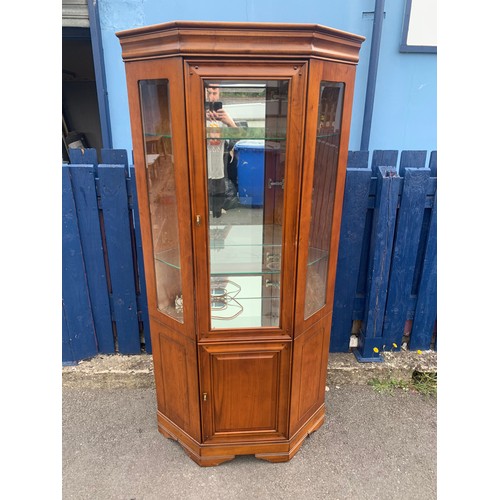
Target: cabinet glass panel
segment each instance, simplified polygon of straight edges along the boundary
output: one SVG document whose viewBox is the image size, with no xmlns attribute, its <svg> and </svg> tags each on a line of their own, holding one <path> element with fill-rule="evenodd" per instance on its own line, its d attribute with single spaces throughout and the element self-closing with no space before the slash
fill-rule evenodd
<svg viewBox="0 0 500 500">
<path fill-rule="evenodd" d="M 172 145 L 169 90 L 169 80 L 144 80 L 139 83 L 143 132 L 145 148 L 145 157 L 152 236 L 152 240 L 155 263 L 155 276 L 157 297 L 157 306 L 159 310 L 178 321 L 183 323 L 181 277 L 181 269 L 179 255 L 179 236 L 177 222 L 177 204 L 174 174 L 174 160 L 172 152 Z"/>
<path fill-rule="evenodd" d="M 312 196 L 310 231 L 308 253 L 305 301 L 305 318 L 309 317 L 325 305 L 328 271 L 329 253 L 331 237 L 335 184 L 337 175 L 340 132 L 344 87 L 344 83 L 321 82 L 314 165 L 313 191 Z"/>
<path fill-rule="evenodd" d="M 205 81 L 206 149 L 208 212 L 211 325 L 213 329 L 251 327 L 280 327 L 282 267 L 281 255 L 286 139 L 289 82 L 285 80 L 225 81 Z"/>
</svg>

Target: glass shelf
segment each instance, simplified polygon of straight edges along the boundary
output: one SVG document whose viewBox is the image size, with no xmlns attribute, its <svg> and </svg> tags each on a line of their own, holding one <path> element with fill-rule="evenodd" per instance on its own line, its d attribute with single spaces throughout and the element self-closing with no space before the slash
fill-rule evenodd
<svg viewBox="0 0 500 500">
<path fill-rule="evenodd" d="M 166 307 L 159 307 L 158 310 L 164 314 L 165 314 L 175 319 L 181 323 L 183 323 L 183 311 L 181 310 L 177 310 L 176 308 L 169 305 L 164 306 Z"/>
<path fill-rule="evenodd" d="M 212 241 L 210 250 L 211 272 L 212 276 L 252 276 L 268 274 L 279 274 L 281 271 L 281 245 L 243 244 L 235 244 L 221 243 L 220 247 Z M 175 269 L 180 269 L 179 252 L 175 249 L 170 249 L 156 254 L 155 259 L 160 262 Z M 328 258 L 328 252 L 315 248 L 310 247 L 308 255 L 308 267 Z"/>
<path fill-rule="evenodd" d="M 281 271 L 281 246 L 277 245 L 251 245 L 241 244 L 233 245 L 224 243 L 224 247 L 212 247 L 210 252 L 211 270 L 212 276 L 237 275 L 246 275 L 279 274 Z"/>
<path fill-rule="evenodd" d="M 148 139 L 158 139 L 162 138 L 171 139 L 173 135 L 169 134 L 164 134 L 158 133 L 160 134 L 148 133 L 144 133 L 144 137 Z"/>
<path fill-rule="evenodd" d="M 261 327 L 275 327 L 279 326 L 279 299 L 274 298 L 252 297 L 244 298 L 240 297 L 236 297 L 233 301 L 229 301 L 222 307 L 212 305 L 211 310 L 211 314 L 212 324 L 214 328 L 230 328 Z"/>
<path fill-rule="evenodd" d="M 270 279 L 262 275 L 258 276 L 211 276 L 211 319 L 213 328 L 256 327 L 274 327 L 279 326 L 280 298 L 280 289 L 268 286 Z"/>
<path fill-rule="evenodd" d="M 317 134 L 316 138 L 318 139 L 322 138 L 326 138 L 339 136 L 339 132 L 333 132 L 329 133 L 325 133 L 327 134 L 321 133 L 323 134 Z"/>
<path fill-rule="evenodd" d="M 309 267 L 321 261 L 326 260 L 327 260 L 329 256 L 329 252 L 317 248 L 311 247 L 309 247 L 308 257 L 308 261 L 307 263 L 308 267 Z"/>
<path fill-rule="evenodd" d="M 180 270 L 180 264 L 179 253 L 177 249 L 170 249 L 155 254 L 155 260 L 163 263 L 170 267 Z"/>
<path fill-rule="evenodd" d="M 240 127 L 238 128 L 222 127 L 207 128 L 207 134 L 206 139 L 214 139 L 214 135 L 216 134 L 218 139 L 225 140 L 256 140 L 279 141 L 286 141 L 286 134 L 283 132 L 272 132 L 268 130 L 267 133 L 264 127 Z"/>
</svg>

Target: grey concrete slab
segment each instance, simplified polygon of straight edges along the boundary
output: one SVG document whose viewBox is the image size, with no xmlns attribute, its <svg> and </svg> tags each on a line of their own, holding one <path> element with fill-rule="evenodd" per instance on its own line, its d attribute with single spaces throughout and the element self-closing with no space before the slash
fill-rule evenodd
<svg viewBox="0 0 500 500">
<path fill-rule="evenodd" d="M 63 387 L 62 416 L 62 471 L 63 499 L 121 500 L 194 499 L 224 500 L 327 499 L 429 500 L 436 498 L 436 398 L 399 390 L 389 394 L 379 394 L 370 386 L 348 384 L 330 387 L 326 394 L 327 415 L 325 425 L 307 439 L 295 457 L 288 463 L 272 464 L 247 455 L 212 468 L 201 468 L 189 458 L 178 444 L 165 438 L 157 431 L 155 387 L 116 388 Z"/>
</svg>

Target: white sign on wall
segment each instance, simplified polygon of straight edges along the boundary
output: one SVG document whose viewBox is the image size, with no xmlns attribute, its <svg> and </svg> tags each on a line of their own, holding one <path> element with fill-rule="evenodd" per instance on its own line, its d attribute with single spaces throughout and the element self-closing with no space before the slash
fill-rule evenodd
<svg viewBox="0 0 500 500">
<path fill-rule="evenodd" d="M 402 38 L 400 48 L 400 52 L 422 52 L 437 53 L 437 0 L 406 0 L 406 5 L 403 23 Z"/>
</svg>

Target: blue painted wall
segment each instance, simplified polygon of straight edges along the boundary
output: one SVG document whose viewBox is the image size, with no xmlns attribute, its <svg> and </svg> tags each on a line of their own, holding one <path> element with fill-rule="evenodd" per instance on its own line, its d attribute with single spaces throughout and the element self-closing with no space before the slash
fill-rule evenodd
<svg viewBox="0 0 500 500">
<path fill-rule="evenodd" d="M 220 0 L 213 2 L 198 0 L 98 0 L 109 102 L 111 129 L 113 148 L 126 149 L 130 152 L 132 148 L 124 67 L 121 57 L 121 50 L 115 31 L 177 20 L 280 22 L 293 22 L 316 23 L 355 33 L 367 37 L 361 48 L 356 83 L 349 149 L 358 150 L 360 146 L 375 0 L 272 0 Z M 386 0 L 369 150 L 383 149 L 432 151 L 436 149 L 436 108 L 437 86 L 436 81 L 437 55 L 426 53 L 399 53 L 404 14 L 404 0 Z"/>
</svg>

